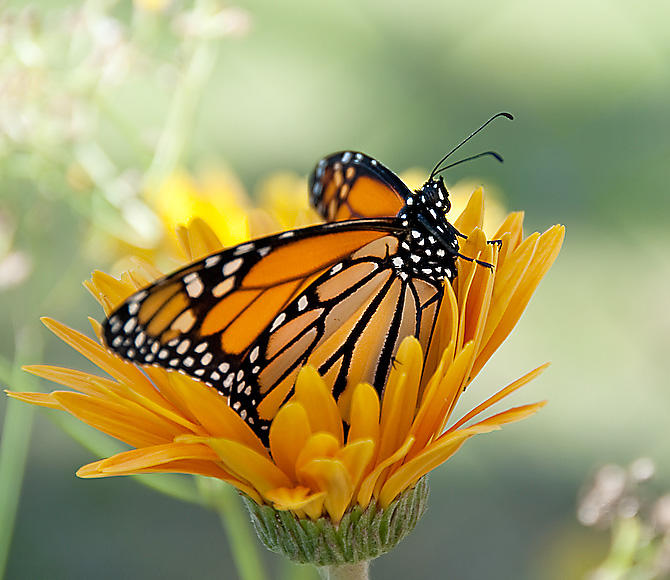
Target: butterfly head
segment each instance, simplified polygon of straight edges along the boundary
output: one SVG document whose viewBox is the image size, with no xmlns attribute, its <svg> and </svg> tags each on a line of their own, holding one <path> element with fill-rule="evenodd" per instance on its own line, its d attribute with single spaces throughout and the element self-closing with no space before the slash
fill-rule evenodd
<svg viewBox="0 0 670 580">
<path fill-rule="evenodd" d="M 429 179 L 416 193 L 422 205 L 428 208 L 436 208 L 438 214 L 445 214 L 449 212 L 451 208 L 451 204 L 448 191 L 444 182 L 444 178 L 440 175 Z"/>
</svg>

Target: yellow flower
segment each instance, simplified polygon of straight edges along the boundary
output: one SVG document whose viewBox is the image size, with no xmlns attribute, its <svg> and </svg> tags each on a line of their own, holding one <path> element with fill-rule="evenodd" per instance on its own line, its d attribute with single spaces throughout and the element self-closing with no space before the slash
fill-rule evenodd
<svg viewBox="0 0 670 580">
<path fill-rule="evenodd" d="M 271 424 L 268 449 L 216 391 L 184 375 L 156 367 L 141 368 L 110 353 L 100 342 L 100 324 L 92 322 L 97 341 L 50 319 L 44 321 L 52 331 L 102 369 L 109 378 L 53 366 L 30 366 L 26 370 L 75 390 L 48 393 L 9 393 L 12 397 L 43 406 L 65 410 L 98 429 L 130 445 L 133 449 L 82 467 L 78 476 L 93 477 L 161 472 L 193 473 L 219 478 L 240 489 L 256 502 L 312 519 L 325 515 L 336 524 L 350 508 L 372 504 L 385 508 L 431 470 L 447 460 L 473 435 L 488 432 L 535 413 L 545 402 L 522 405 L 482 419 L 484 411 L 540 374 L 547 366 L 539 366 L 454 421 L 455 408 L 461 394 L 514 327 L 540 281 L 551 266 L 561 246 L 565 230 L 560 226 L 523 238 L 521 213 L 509 214 L 492 238 L 501 240 L 503 245 L 489 244 L 482 228 L 484 211 L 483 192 L 478 189 L 453 225 L 469 237 L 461 246 L 461 253 L 494 264 L 493 270 L 459 259 L 458 276 L 446 289 L 432 343 L 425 354 L 415 338 L 404 339 L 381 397 L 371 385 L 359 384 L 353 392 L 347 429 L 328 385 L 309 365 L 298 374 L 294 395 L 282 405 Z M 161 273 L 140 262 L 134 270 L 117 279 L 97 271 L 86 284 L 107 312 Z M 220 250 L 222 242 L 203 220 L 197 220 L 179 231 L 179 240 L 189 260 Z"/>
</svg>

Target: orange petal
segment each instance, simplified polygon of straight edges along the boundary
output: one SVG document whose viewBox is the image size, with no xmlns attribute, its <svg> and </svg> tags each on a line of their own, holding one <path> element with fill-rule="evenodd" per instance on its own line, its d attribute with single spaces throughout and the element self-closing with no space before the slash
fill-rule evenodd
<svg viewBox="0 0 670 580">
<path fill-rule="evenodd" d="M 380 404 L 379 397 L 375 389 L 370 385 L 366 383 L 361 383 L 356 386 L 353 394 L 350 415 L 350 427 L 348 435 L 348 441 L 352 442 L 359 439 L 370 439 L 376 444 L 379 439 L 379 426 Z"/>
<path fill-rule="evenodd" d="M 303 510 L 309 512 L 313 511 L 313 504 L 318 504 L 318 514 L 320 515 L 326 494 L 326 492 L 314 492 L 308 488 L 303 486 L 299 486 L 294 488 L 279 488 L 266 492 L 265 498 L 274 504 L 275 509 L 280 510 L 292 510 L 290 511 Z"/>
<path fill-rule="evenodd" d="M 270 447 L 273 460 L 291 480 L 296 480 L 295 466 L 299 455 L 312 433 L 306 411 L 300 403 L 290 402 L 281 407 L 272 422 L 269 434 Z"/>
<path fill-rule="evenodd" d="M 338 523 L 349 505 L 352 497 L 354 488 L 348 471 L 341 461 L 334 459 L 313 459 L 299 469 L 299 476 L 302 480 L 307 481 L 312 489 L 317 489 L 326 492 L 324 504 L 325 509 L 334 523 Z"/>
<path fill-rule="evenodd" d="M 59 402 L 55 399 L 54 399 L 52 394 L 25 392 L 16 392 L 5 390 L 5 393 L 11 398 L 32 404 L 49 408 L 58 409 L 63 410 L 63 409 Z"/>
<path fill-rule="evenodd" d="M 46 317 L 41 320 L 52 332 L 103 370 L 119 381 L 132 385 L 135 391 L 145 397 L 159 404 L 165 403 L 152 384 L 138 367 L 108 352 L 104 347 L 82 334 L 57 321 Z"/>
<path fill-rule="evenodd" d="M 359 439 L 349 444 L 336 453 L 336 458 L 342 461 L 350 475 L 354 488 L 357 488 L 362 481 L 363 476 L 368 474 L 375 451 L 375 443 L 370 439 Z"/>
<path fill-rule="evenodd" d="M 295 468 L 296 474 L 308 462 L 314 459 L 329 458 L 334 457 L 341 447 L 336 437 L 329 433 L 325 432 L 319 432 L 313 434 L 309 437 L 300 451 L 295 463 Z"/>
<path fill-rule="evenodd" d="M 468 413 L 451 427 L 449 428 L 448 432 L 454 431 L 491 406 L 537 377 L 548 367 L 550 363 L 545 363 L 507 386 Z"/>
<path fill-rule="evenodd" d="M 218 457 L 212 449 L 204 445 L 198 444 L 169 443 L 165 444 L 136 449 L 120 453 L 99 462 L 98 471 L 106 474 L 115 475 L 155 466 L 177 460 L 196 459 L 218 462 Z"/>
<path fill-rule="evenodd" d="M 507 251 L 507 250 L 516 248 L 523 238 L 523 228 L 524 212 L 520 211 L 510 213 L 499 227 L 492 239 L 502 239 L 508 233 L 510 237 L 508 243 L 503 245 L 501 249 L 501 253 Z"/>
<path fill-rule="evenodd" d="M 439 363 L 443 358 L 446 350 L 451 348 L 452 357 L 455 352 L 455 341 L 457 336 L 459 316 L 457 300 L 452 285 L 445 281 L 444 290 L 444 295 L 440 305 L 433 335 L 427 356 L 424 371 L 424 382 L 427 382 L 434 373 Z"/>
<path fill-rule="evenodd" d="M 511 298 L 508 306 L 482 349 L 473 368 L 473 374 L 476 374 L 509 334 L 517 323 L 539 283 L 554 262 L 560 250 L 564 237 L 565 229 L 561 226 L 553 226 L 539 238 L 536 249 L 532 258 L 532 263 L 526 271 L 521 282 Z M 492 299 L 492 304 L 496 303 L 495 287 Z"/>
<path fill-rule="evenodd" d="M 180 373 L 169 372 L 169 385 L 173 388 L 172 395 L 181 401 L 180 408 L 188 410 L 190 415 L 201 425 L 206 433 L 216 438 L 235 440 L 243 444 L 263 455 L 267 456 L 266 448 L 247 423 L 229 406 L 226 398 L 213 388 L 187 376 Z"/>
<path fill-rule="evenodd" d="M 141 447 L 171 442 L 180 432 L 179 428 L 170 422 L 161 419 L 145 409 L 130 402 L 123 404 L 72 392 L 56 391 L 51 395 L 63 408 L 81 420 L 101 431 L 129 444 L 134 447 Z"/>
<path fill-rule="evenodd" d="M 467 236 L 476 228 L 483 228 L 484 207 L 483 190 L 480 186 L 473 193 L 469 199 L 467 206 L 458 218 L 453 223 L 457 230 Z"/>
<path fill-rule="evenodd" d="M 201 442 L 210 446 L 217 454 L 226 468 L 234 475 L 247 482 L 263 495 L 269 490 L 281 487 L 291 487 L 291 482 L 284 472 L 265 456 L 236 441 L 224 439 L 192 437 L 184 436 L 177 439 L 184 441 Z"/>
<path fill-rule="evenodd" d="M 404 443 L 395 453 L 378 464 L 375 468 L 363 481 L 357 494 L 357 501 L 362 507 L 366 507 L 369 503 L 373 492 L 379 478 L 384 471 L 395 463 L 401 461 L 407 454 L 415 442 L 414 438 L 410 436 Z"/>
<path fill-rule="evenodd" d="M 380 436 L 378 460 L 382 460 L 394 453 L 407 437 L 416 410 L 419 386 L 423 364 L 423 359 L 421 345 L 415 337 L 406 337 L 401 343 L 396 355 L 396 361 L 389 376 L 382 401 L 380 428 Z"/>
<path fill-rule="evenodd" d="M 302 368 L 298 374 L 295 386 L 295 400 L 303 405 L 308 415 L 312 432 L 325 431 L 336 437 L 340 445 L 343 443 L 343 429 L 341 417 L 336 403 L 330 391 L 322 378 L 314 368 L 308 365 Z"/>
<path fill-rule="evenodd" d="M 387 507 L 400 492 L 411 487 L 424 475 L 451 457 L 468 438 L 476 434 L 486 432 L 499 428 L 497 426 L 483 426 L 459 430 L 447 436 L 442 436 L 426 448 L 419 454 L 396 470 L 387 480 L 381 490 L 379 497 L 381 507 Z"/>
<path fill-rule="evenodd" d="M 98 301 L 103 307 L 107 316 L 137 290 L 135 287 L 127 278 L 123 280 L 119 280 L 108 274 L 99 270 L 95 270 L 91 275 L 91 279 L 84 282 L 84 285 Z"/>
<path fill-rule="evenodd" d="M 417 413 L 410 432 L 416 439 L 416 443 L 408 457 L 415 456 L 436 436 L 440 433 L 462 391 L 462 386 L 467 370 L 471 364 L 474 352 L 474 346 L 470 343 L 462 350 L 447 370 L 443 377 L 437 379 L 430 385 Z"/>
<path fill-rule="evenodd" d="M 188 253 L 190 260 L 194 261 L 205 257 L 223 249 L 223 245 L 214 232 L 203 219 L 196 217 L 189 224 L 187 229 L 188 235 Z"/>
</svg>

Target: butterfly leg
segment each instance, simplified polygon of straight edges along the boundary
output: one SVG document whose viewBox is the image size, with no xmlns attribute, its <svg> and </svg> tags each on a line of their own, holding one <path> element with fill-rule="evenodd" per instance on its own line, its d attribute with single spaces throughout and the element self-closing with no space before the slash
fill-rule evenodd
<svg viewBox="0 0 670 580">
<path fill-rule="evenodd" d="M 490 269 L 493 270 L 494 267 L 493 264 L 476 259 L 466 256 L 463 255 L 459 253 L 458 252 L 457 256 L 467 261 L 472 262 L 476 262 L 477 264 Z"/>
</svg>

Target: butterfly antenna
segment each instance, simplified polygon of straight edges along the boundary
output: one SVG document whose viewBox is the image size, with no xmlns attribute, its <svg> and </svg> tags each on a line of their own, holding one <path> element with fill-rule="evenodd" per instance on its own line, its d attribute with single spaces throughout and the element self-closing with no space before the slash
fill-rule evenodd
<svg viewBox="0 0 670 580">
<path fill-rule="evenodd" d="M 500 112 L 490 118 L 477 129 L 464 139 L 447 153 L 436 165 L 432 171 L 428 180 L 432 179 L 438 170 L 439 166 L 451 155 L 487 126 L 494 120 L 499 117 L 504 117 L 513 121 L 514 117 L 510 113 L 504 112 Z"/>
<path fill-rule="evenodd" d="M 436 175 L 448 169 L 460 164 L 473 160 L 486 156 L 491 156 L 501 163 L 504 161 L 503 157 L 498 153 L 494 151 L 487 151 L 482 153 L 465 158 L 441 168 L 433 173 Z"/>
</svg>

